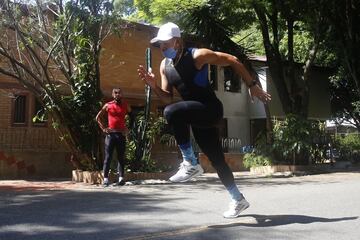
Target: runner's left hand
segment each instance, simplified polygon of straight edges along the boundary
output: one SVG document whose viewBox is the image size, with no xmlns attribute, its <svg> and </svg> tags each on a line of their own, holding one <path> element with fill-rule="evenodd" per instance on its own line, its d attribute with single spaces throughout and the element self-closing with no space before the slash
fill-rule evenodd
<svg viewBox="0 0 360 240">
<path fill-rule="evenodd" d="M 254 98 L 255 97 L 256 97 L 261 101 L 265 103 L 269 102 L 271 99 L 271 95 L 263 90 L 260 86 L 256 85 L 253 86 L 249 88 L 249 93 L 252 100 L 253 102 Z"/>
</svg>

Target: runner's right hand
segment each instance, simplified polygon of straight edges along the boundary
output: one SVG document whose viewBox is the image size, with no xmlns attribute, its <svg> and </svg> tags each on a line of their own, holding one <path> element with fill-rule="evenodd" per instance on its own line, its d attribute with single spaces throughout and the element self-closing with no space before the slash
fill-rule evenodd
<svg viewBox="0 0 360 240">
<path fill-rule="evenodd" d="M 154 88 L 156 87 L 155 76 L 151 71 L 149 72 L 141 65 L 139 65 L 138 69 L 137 69 L 139 77 L 148 85 L 152 88 Z"/>
</svg>

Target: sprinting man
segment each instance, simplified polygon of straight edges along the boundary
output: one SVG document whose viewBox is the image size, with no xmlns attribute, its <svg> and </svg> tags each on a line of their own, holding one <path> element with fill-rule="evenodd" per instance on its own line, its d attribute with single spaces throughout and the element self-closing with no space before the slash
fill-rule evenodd
<svg viewBox="0 0 360 240">
<path fill-rule="evenodd" d="M 220 141 L 219 131 L 216 126 L 223 117 L 223 106 L 219 99 L 217 98 L 208 81 L 208 65 L 231 66 L 234 72 L 241 76 L 246 85 L 248 86 L 251 97 L 256 97 L 265 102 L 270 100 L 271 96 L 260 88 L 257 83 L 244 66 L 235 56 L 221 52 L 217 52 L 207 49 L 185 48 L 181 36 L 179 27 L 175 24 L 170 22 L 161 26 L 156 37 L 149 41 L 153 44 L 160 43 L 160 49 L 164 57 L 160 66 L 161 87 L 157 85 L 154 74 L 145 70 L 143 66 L 139 66 L 138 71 L 139 77 L 154 90 L 154 91 L 167 105 L 164 111 L 164 115 L 168 123 L 172 128 L 174 132 L 175 138 L 182 154 L 183 160 L 177 173 L 168 180 L 174 182 L 185 182 L 203 173 L 203 170 L 195 156 L 193 149 L 190 143 L 190 126 L 194 137 L 201 150 L 208 158 L 216 170 L 219 177 L 229 193 L 232 199 L 229 209 L 222 215 L 226 218 L 233 218 L 238 217 L 241 212 L 250 206 L 243 195 L 239 190 L 235 183 L 233 174 L 225 161 L 224 155 Z M 173 91 L 174 87 L 182 97 L 182 101 L 172 103 Z"/>
<path fill-rule="evenodd" d="M 121 89 L 119 88 L 114 88 L 112 91 L 113 100 L 105 104 L 96 116 L 96 120 L 98 124 L 102 131 L 106 134 L 105 143 L 105 155 L 103 167 L 104 180 L 103 185 L 105 187 L 109 186 L 109 177 L 110 165 L 114 149 L 116 149 L 118 162 L 117 169 L 119 176 L 118 181 L 113 186 L 121 186 L 125 184 L 124 177 L 125 154 L 126 140 L 127 128 L 125 122 L 125 117 L 131 110 L 130 106 L 127 104 L 126 100 L 123 99 Z M 108 124 L 106 126 L 103 122 L 103 115 L 107 113 Z"/>
</svg>

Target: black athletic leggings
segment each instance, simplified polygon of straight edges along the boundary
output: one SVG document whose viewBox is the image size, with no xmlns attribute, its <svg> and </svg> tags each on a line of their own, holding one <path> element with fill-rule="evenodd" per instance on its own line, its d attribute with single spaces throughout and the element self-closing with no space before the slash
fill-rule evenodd
<svg viewBox="0 0 360 240">
<path fill-rule="evenodd" d="M 219 177 L 225 187 L 231 186 L 234 182 L 234 178 L 232 172 L 227 164 L 226 164 L 223 151 L 220 140 L 219 131 L 218 127 L 216 126 L 223 117 L 223 108 L 222 103 L 218 100 L 206 104 L 196 101 L 181 101 L 167 106 L 164 111 L 164 115 L 168 123 L 173 130 L 177 144 L 181 145 L 190 141 L 190 125 L 192 129 L 194 137 L 201 150 L 208 158 L 213 166 L 216 170 Z"/>
</svg>

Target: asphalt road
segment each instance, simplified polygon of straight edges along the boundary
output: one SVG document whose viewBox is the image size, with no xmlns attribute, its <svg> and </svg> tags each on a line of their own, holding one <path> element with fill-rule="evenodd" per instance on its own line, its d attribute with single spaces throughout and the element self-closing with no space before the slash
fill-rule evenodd
<svg viewBox="0 0 360 240">
<path fill-rule="evenodd" d="M 245 172 L 236 174 L 236 180 L 251 205 L 241 217 L 231 220 L 222 218 L 222 212 L 226 210 L 229 198 L 217 178 L 215 174 L 206 174 L 195 181 L 183 184 L 172 184 L 162 181 L 145 182 L 145 184 L 103 188 L 99 186 L 67 182 L 48 182 L 0 181 L 0 240 L 26 240 L 31 239 L 46 240 L 141 239 L 177 239 L 185 240 L 204 239 L 208 240 L 215 239 L 229 240 L 234 239 L 288 239 L 313 239 L 356 240 L 360 239 L 360 171 L 292 177 L 281 177 L 273 178 L 252 176 Z"/>
</svg>

